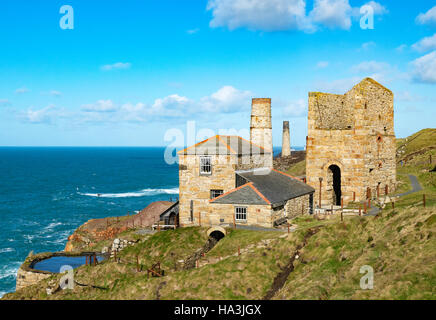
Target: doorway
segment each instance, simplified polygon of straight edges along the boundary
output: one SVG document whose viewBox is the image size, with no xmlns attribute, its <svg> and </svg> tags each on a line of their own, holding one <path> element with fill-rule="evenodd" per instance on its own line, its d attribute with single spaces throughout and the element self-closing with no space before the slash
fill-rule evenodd
<svg viewBox="0 0 436 320">
<path fill-rule="evenodd" d="M 331 187 L 332 193 L 332 204 L 335 205 L 341 205 L 341 172 L 340 168 L 336 165 L 331 165 L 328 170 L 329 177 L 329 181 L 328 182 Z"/>
</svg>

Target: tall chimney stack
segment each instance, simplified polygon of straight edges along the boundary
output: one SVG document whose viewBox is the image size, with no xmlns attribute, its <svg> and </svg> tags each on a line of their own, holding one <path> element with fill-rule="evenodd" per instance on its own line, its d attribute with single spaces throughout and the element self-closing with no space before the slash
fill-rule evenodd
<svg viewBox="0 0 436 320">
<path fill-rule="evenodd" d="M 283 121 L 283 126 L 282 145 L 282 149 L 281 156 L 284 157 L 289 156 L 291 155 L 290 142 L 290 136 L 289 121 Z"/>
<path fill-rule="evenodd" d="M 271 108 L 271 98 L 252 98 L 252 108 L 250 128 L 250 138 L 251 142 L 255 144 L 264 148 L 267 152 L 271 152 L 271 159 L 267 159 L 272 162 L 267 166 L 272 166 L 273 149 L 272 136 Z"/>
</svg>

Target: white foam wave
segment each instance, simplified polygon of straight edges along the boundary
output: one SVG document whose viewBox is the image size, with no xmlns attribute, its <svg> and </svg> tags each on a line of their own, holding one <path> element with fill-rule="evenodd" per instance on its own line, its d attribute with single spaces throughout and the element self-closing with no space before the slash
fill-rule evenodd
<svg viewBox="0 0 436 320">
<path fill-rule="evenodd" d="M 62 225 L 62 223 L 60 222 L 54 222 L 52 223 L 51 223 L 47 226 L 43 229 L 49 230 L 47 229 L 52 229 L 57 226 Z"/>
<path fill-rule="evenodd" d="M 171 188 L 169 189 L 145 189 L 138 191 L 134 192 L 120 193 L 79 193 L 81 192 L 77 193 L 84 196 L 96 197 L 107 198 L 116 198 L 135 197 L 139 197 L 156 195 L 161 194 L 178 194 L 180 189 L 176 188 Z"/>
<path fill-rule="evenodd" d="M 2 279 L 10 277 L 16 278 L 17 272 L 21 263 L 19 262 L 15 262 L 11 264 L 13 265 L 13 267 L 9 267 L 3 268 L 0 270 L 0 279 Z"/>
<path fill-rule="evenodd" d="M 13 248 L 1 248 L 0 251 L 0 253 L 3 253 L 15 251 Z"/>
</svg>

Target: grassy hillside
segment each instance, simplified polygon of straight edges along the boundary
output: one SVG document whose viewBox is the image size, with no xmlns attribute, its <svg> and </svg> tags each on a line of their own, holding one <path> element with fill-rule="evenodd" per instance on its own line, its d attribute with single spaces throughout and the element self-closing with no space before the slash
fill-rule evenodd
<svg viewBox="0 0 436 320">
<path fill-rule="evenodd" d="M 241 230 L 229 230 L 229 234 L 201 261 L 208 259 L 212 262 L 197 269 L 183 270 L 174 268 L 177 259 L 183 258 L 202 246 L 205 240 L 205 228 L 186 228 L 158 233 L 122 252 L 120 265 L 110 260 L 95 267 L 83 266 L 75 270 L 75 278 L 79 283 L 102 287 L 96 288 L 76 286 L 74 290 L 62 290 L 52 295 L 47 295 L 46 288 L 50 279 L 39 284 L 5 296 L 5 299 L 202 299 L 262 299 L 273 286 L 274 280 L 284 269 L 310 228 L 320 230 L 308 239 L 305 247 L 300 249 L 299 256 L 293 263 L 293 269 L 283 286 L 273 293 L 272 299 L 434 299 L 436 284 L 436 208 L 411 208 L 395 210 L 386 209 L 380 217 L 347 217 L 343 224 L 338 217 L 322 222 L 310 217 L 300 217 L 295 221 L 299 226 L 299 230 L 289 235 L 275 232 L 269 233 Z M 148 279 L 145 272 L 136 272 L 136 255 L 140 256 L 140 264 L 148 268 L 152 262 L 161 261 L 166 272 L 165 277 Z M 359 284 L 360 277 L 359 268 L 364 265 L 373 266 L 375 274 L 375 288 L 369 292 L 361 290 Z M 238 245 L 242 251 L 241 256 L 237 256 Z"/>
<path fill-rule="evenodd" d="M 274 299 L 436 299 L 436 183 L 435 172 L 429 172 L 436 162 L 436 153 L 434 147 L 434 129 L 428 129 L 398 142 L 400 152 L 398 159 L 407 159 L 404 165 L 397 167 L 398 179 L 401 183 L 397 193 L 410 190 L 409 173 L 417 176 L 424 190 L 398 199 L 393 210 L 388 204 L 377 217 L 346 217 L 343 223 L 338 216 L 319 221 L 313 216 L 299 217 L 292 221 L 299 227 L 294 233 L 268 232 L 229 229 L 227 235 L 199 261 L 199 268 L 184 270 L 178 261 L 189 257 L 204 245 L 207 239 L 205 228 L 192 227 L 160 232 L 151 236 L 138 234 L 135 230 L 129 230 L 119 237 L 137 240 L 137 244 L 122 251 L 120 255 L 121 263 L 117 263 L 112 259 L 95 267 L 83 266 L 75 270 L 75 280 L 88 286 L 76 285 L 74 290 L 61 290 L 48 296 L 46 290 L 50 282 L 57 283 L 61 275 L 56 275 L 35 285 L 4 296 L 3 299 L 262 299 L 266 297 Z M 359 285 L 361 277 L 360 268 L 367 265 L 374 269 L 374 290 L 362 290 Z M 162 278 L 147 277 L 146 269 L 159 260 L 166 273 Z M 136 262 L 137 256 L 142 270 L 138 273 Z M 435 163 L 430 165 L 428 158 L 431 153 Z M 423 194 L 425 194 L 427 207 L 423 209 Z"/>
<path fill-rule="evenodd" d="M 401 139 L 397 139 L 398 158 L 400 159 L 409 157 L 415 153 L 431 149 L 436 149 L 436 129 L 424 129 L 406 138 Z"/>
</svg>

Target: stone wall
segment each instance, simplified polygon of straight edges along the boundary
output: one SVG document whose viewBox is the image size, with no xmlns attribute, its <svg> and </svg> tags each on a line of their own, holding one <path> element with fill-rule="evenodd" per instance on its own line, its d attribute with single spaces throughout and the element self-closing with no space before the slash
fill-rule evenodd
<svg viewBox="0 0 436 320">
<path fill-rule="evenodd" d="M 200 224 L 200 216 L 206 218 L 209 211 L 210 190 L 221 190 L 225 193 L 235 188 L 235 169 L 238 160 L 236 155 L 211 155 L 212 165 L 212 175 L 201 175 L 199 165 L 200 157 L 196 155 L 179 155 L 179 164 L 180 168 L 179 173 L 179 222 L 181 226 L 196 225 Z M 191 222 L 191 199 L 192 201 L 193 220 Z"/>
<path fill-rule="evenodd" d="M 20 267 L 17 272 L 16 285 L 16 291 L 28 286 L 34 285 L 40 281 L 49 277 L 53 274 L 52 273 L 33 270 L 25 270 Z"/>
<path fill-rule="evenodd" d="M 202 217 L 202 225 L 212 225 L 227 224 L 232 225 L 234 220 L 233 219 L 236 207 L 240 205 L 229 204 L 224 204 L 212 203 L 210 206 L 210 210 L 208 214 Z M 239 206 L 247 208 L 247 222 L 235 222 L 239 225 L 251 225 L 269 228 L 273 227 L 272 213 L 273 211 L 270 205 L 241 205 Z"/>
<path fill-rule="evenodd" d="M 393 111 L 393 96 L 392 92 L 368 77 L 343 96 L 320 93 L 309 93 L 308 132 L 306 151 L 306 167 L 307 183 L 316 189 L 315 203 L 318 204 L 320 186 L 319 178 L 323 179 L 321 192 L 322 200 L 322 205 L 332 205 L 334 192 L 332 183 L 330 166 L 339 166 L 341 175 L 341 192 L 345 204 L 353 200 L 353 192 L 356 196 L 356 201 L 362 201 L 366 199 L 366 191 L 368 187 L 372 189 L 372 195 L 376 194 L 377 184 L 382 191 L 387 184 L 390 191 L 394 190 L 396 182 L 395 141 Z"/>
</svg>

